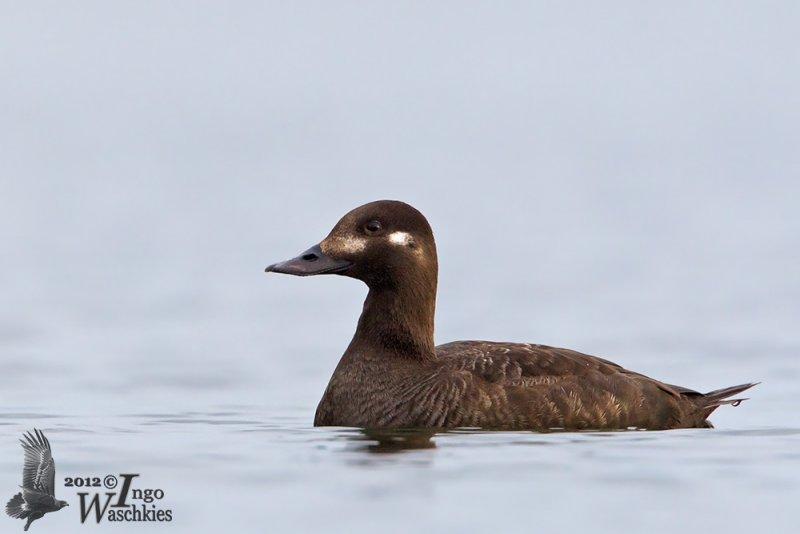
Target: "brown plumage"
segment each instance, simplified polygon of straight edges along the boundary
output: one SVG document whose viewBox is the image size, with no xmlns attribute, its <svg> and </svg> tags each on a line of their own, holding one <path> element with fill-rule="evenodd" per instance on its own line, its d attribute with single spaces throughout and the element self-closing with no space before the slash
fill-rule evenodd
<svg viewBox="0 0 800 534">
<path fill-rule="evenodd" d="M 324 241 L 294 259 L 272 265 L 266 271 L 305 276 L 319 274 L 339 274 L 363 280 L 370 289 L 353 339 L 339 362 L 316 412 L 315 425 L 378 428 L 420 427 L 425 428 L 480 427 L 494 429 L 658 429 L 710 427 L 707 417 L 721 404 L 738 404 L 742 399 L 729 398 L 755 385 L 750 383 L 704 394 L 682 387 L 666 384 L 626 369 L 607 360 L 566 349 L 530 344 L 462 340 L 434 347 L 433 334 L 438 266 L 434 236 L 424 216 L 410 205 L 395 201 L 377 201 L 355 209 L 341 219 Z"/>
</svg>

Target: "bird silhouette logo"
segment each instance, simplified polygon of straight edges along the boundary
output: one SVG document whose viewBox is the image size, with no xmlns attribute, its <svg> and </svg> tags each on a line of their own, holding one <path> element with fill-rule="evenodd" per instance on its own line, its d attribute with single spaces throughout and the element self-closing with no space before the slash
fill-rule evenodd
<svg viewBox="0 0 800 534">
<path fill-rule="evenodd" d="M 69 504 L 65 501 L 56 499 L 54 495 L 55 466 L 49 441 L 39 429 L 25 433 L 24 438 L 20 440 L 25 454 L 24 458 L 22 492 L 16 494 L 8 502 L 6 506 L 6 512 L 10 517 L 20 519 L 28 519 L 23 530 L 27 531 L 33 521 L 41 518 L 47 513 L 57 511 Z"/>
</svg>

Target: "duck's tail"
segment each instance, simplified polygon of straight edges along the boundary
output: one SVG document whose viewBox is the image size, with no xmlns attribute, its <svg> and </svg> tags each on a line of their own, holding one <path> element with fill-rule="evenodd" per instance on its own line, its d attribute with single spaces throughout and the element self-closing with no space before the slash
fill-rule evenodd
<svg viewBox="0 0 800 534">
<path fill-rule="evenodd" d="M 704 417 L 710 415 L 714 410 L 720 406 L 729 404 L 733 406 L 737 406 L 748 398 L 730 398 L 760 383 L 758 382 L 754 383 L 748 383 L 712 391 L 701 395 L 697 401 L 698 406 Z"/>
</svg>

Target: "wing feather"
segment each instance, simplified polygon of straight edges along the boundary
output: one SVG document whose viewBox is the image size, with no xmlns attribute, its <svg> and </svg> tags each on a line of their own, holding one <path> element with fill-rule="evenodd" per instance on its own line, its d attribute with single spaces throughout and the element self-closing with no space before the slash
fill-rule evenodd
<svg viewBox="0 0 800 534">
<path fill-rule="evenodd" d="M 40 430 L 34 428 L 34 431 L 24 434 L 24 439 L 20 440 L 25 454 L 23 470 L 23 489 L 33 492 L 54 496 L 55 474 L 55 465 L 48 440 Z"/>
<path fill-rule="evenodd" d="M 572 428 L 615 428 L 633 426 L 644 428 L 670 428 L 678 424 L 681 416 L 680 405 L 685 388 L 677 388 L 628 370 L 608 360 L 566 349 L 533 344 L 501 343 L 482 341 L 459 341 L 437 347 L 437 356 L 456 370 L 470 374 L 477 379 L 475 391 L 487 395 L 486 406 L 480 413 L 498 424 L 504 424 L 513 416 L 523 416 L 532 421 L 539 421 L 532 426 L 566 426 Z M 475 420 L 482 427 L 486 421 Z"/>
</svg>

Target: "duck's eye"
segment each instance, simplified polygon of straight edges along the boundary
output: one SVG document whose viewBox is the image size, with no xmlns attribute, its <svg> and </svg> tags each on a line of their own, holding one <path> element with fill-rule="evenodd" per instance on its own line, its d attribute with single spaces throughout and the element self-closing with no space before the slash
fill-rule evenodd
<svg viewBox="0 0 800 534">
<path fill-rule="evenodd" d="M 376 235 L 382 230 L 382 226 L 380 222 L 376 220 L 371 220 L 364 225 L 364 231 L 369 235 Z"/>
</svg>

